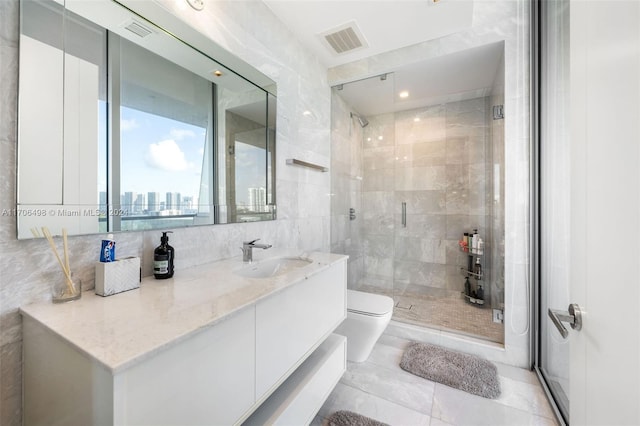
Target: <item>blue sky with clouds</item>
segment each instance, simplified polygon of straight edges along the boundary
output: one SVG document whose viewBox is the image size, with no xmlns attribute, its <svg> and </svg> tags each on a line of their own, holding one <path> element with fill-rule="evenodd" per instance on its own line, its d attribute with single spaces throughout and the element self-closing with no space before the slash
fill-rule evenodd
<svg viewBox="0 0 640 426">
<path fill-rule="evenodd" d="M 130 191 L 139 193 L 154 192 L 178 192 L 185 196 L 192 196 L 197 198 L 200 184 L 202 161 L 206 138 L 206 129 L 133 109 L 121 107 L 121 192 Z"/>
<path fill-rule="evenodd" d="M 163 198 L 166 192 L 179 192 L 183 196 L 192 196 L 197 200 L 199 193 L 203 156 L 206 140 L 206 129 L 122 106 L 121 114 L 121 193 L 133 191 L 137 193 L 160 192 Z M 236 166 L 241 176 L 237 176 L 237 201 L 245 204 L 248 200 L 248 187 L 264 187 L 265 171 L 265 152 L 250 145 L 238 144 L 236 148 Z M 106 187 L 105 168 L 101 167 L 99 174 L 99 191 L 104 191 Z M 106 164 L 106 159 L 100 159 L 100 164 Z"/>
</svg>

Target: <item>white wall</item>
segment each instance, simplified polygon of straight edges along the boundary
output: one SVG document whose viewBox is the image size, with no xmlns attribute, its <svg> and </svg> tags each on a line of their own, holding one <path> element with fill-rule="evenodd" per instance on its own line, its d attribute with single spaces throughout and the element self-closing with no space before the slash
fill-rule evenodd
<svg viewBox="0 0 640 426">
<path fill-rule="evenodd" d="M 356 80 L 390 71 L 402 65 L 448 54 L 490 43 L 504 41 L 505 45 L 505 200 L 505 351 L 480 345 L 473 346 L 468 340 L 438 334 L 435 338 L 439 343 L 464 350 L 474 350 L 492 359 L 523 367 L 529 367 L 530 308 L 529 257 L 529 150 L 530 143 L 529 124 L 529 42 L 530 4 L 526 1 L 504 0 L 474 0 L 473 25 L 468 30 L 333 68 L 329 70 L 329 83 L 333 85 Z M 415 333 L 391 327 L 393 332 L 402 333 L 407 337 L 420 338 L 422 331 Z"/>
<path fill-rule="evenodd" d="M 199 13 L 187 7 L 173 11 L 214 40 L 276 81 L 278 86 L 277 149 L 277 220 L 273 222 L 211 226 L 175 230 L 170 242 L 176 249 L 176 273 L 187 267 L 223 258 L 239 255 L 242 241 L 251 238 L 258 238 L 277 247 L 292 247 L 307 250 L 320 249 L 329 252 L 330 205 L 329 201 L 330 175 L 285 165 L 285 159 L 294 157 L 324 165 L 330 164 L 330 116 L 331 98 L 325 70 L 296 40 L 261 2 L 206 2 L 205 10 Z M 21 319 L 17 309 L 22 305 L 50 300 L 48 281 L 57 278 L 59 268 L 45 240 L 16 240 L 16 219 L 7 210 L 15 208 L 18 49 L 19 27 L 18 0 L 0 0 L 0 425 L 21 425 L 21 351 Z M 81 276 L 85 288 L 93 287 L 93 265 L 98 259 L 101 235 L 70 237 L 71 269 Z M 152 249 L 159 244 L 160 231 L 116 233 L 118 256 L 142 256 L 144 275 L 151 275 Z M 177 3 L 161 1 L 169 10 Z M 313 114 L 302 116 L 307 109 Z"/>
</svg>

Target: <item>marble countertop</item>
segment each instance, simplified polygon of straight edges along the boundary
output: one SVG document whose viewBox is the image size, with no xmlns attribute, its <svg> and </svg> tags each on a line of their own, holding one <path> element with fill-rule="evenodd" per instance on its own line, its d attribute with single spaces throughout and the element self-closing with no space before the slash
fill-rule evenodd
<svg viewBox="0 0 640 426">
<path fill-rule="evenodd" d="M 114 373 L 121 371 L 186 338 L 204 328 L 212 326 L 251 305 L 307 278 L 327 268 L 334 263 L 344 260 L 348 256 L 326 253 L 303 253 L 273 249 L 266 251 L 254 250 L 255 262 L 283 256 L 297 256 L 309 258 L 312 262 L 307 266 L 271 278 L 245 278 L 234 274 L 235 270 L 244 266 L 241 256 L 177 271 L 172 279 L 157 280 L 152 276 L 143 279 L 140 288 L 106 297 L 97 296 L 91 292 L 85 292 L 79 300 L 63 304 L 43 303 L 23 306 L 20 310 L 22 315 L 33 319 L 100 363 Z"/>
</svg>

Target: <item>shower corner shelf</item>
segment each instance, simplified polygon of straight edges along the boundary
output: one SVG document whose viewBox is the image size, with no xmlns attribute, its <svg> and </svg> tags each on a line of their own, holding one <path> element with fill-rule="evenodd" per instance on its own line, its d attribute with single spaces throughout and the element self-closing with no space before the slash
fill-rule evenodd
<svg viewBox="0 0 640 426">
<path fill-rule="evenodd" d="M 478 280 L 482 280 L 483 274 L 478 274 L 474 272 L 470 271 L 466 268 L 462 267 L 460 267 L 460 271 L 463 276 L 472 276 L 476 278 Z"/>
<path fill-rule="evenodd" d="M 480 308 L 481 307 L 489 306 L 490 304 L 485 305 L 485 299 L 476 297 L 476 291 L 480 292 L 480 289 L 489 284 L 484 281 L 488 278 L 484 274 L 482 269 L 479 274 L 472 270 L 474 267 L 474 257 L 479 262 L 481 262 L 480 258 L 485 255 L 486 245 L 482 250 L 472 249 L 466 246 L 459 246 L 460 251 L 466 255 L 467 265 L 459 267 L 460 273 L 467 279 L 465 282 L 465 290 L 461 293 L 464 297 L 466 302 L 474 305 Z M 472 279 L 471 283 L 468 283 L 469 279 Z M 470 294 L 466 294 L 467 290 Z"/>
<path fill-rule="evenodd" d="M 463 295 L 469 303 L 474 304 L 481 306 L 485 304 L 485 300 L 483 299 L 474 298 L 473 296 L 469 295 L 467 295 L 463 293 Z"/>
<path fill-rule="evenodd" d="M 460 246 L 460 251 L 470 256 L 484 256 L 484 250 L 482 251 L 472 250 L 474 249 L 469 250 L 465 250 L 461 247 Z"/>
</svg>

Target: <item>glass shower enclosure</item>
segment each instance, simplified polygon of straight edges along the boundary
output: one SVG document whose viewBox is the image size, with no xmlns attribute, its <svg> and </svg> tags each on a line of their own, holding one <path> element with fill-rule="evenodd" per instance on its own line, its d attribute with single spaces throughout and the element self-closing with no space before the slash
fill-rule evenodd
<svg viewBox="0 0 640 426">
<path fill-rule="evenodd" d="M 504 307 L 504 132 L 500 106 L 504 103 L 501 82 L 505 79 L 497 75 L 492 87 L 428 99 L 420 105 L 396 101 L 402 75 L 395 72 L 337 86 L 333 89 L 332 126 L 332 251 L 350 254 L 349 273 L 349 288 L 392 296 L 394 300 L 394 320 L 415 325 L 447 330 L 499 343 L 504 343 L 503 311 Z M 472 233 L 475 229 L 484 242 L 482 253 L 465 251 L 460 245 L 464 233 Z M 374 95 L 388 96 L 388 110 L 377 113 L 366 109 Z M 498 61 L 502 61 L 501 44 L 496 47 Z M 483 272 L 474 274 L 477 262 Z"/>
</svg>

